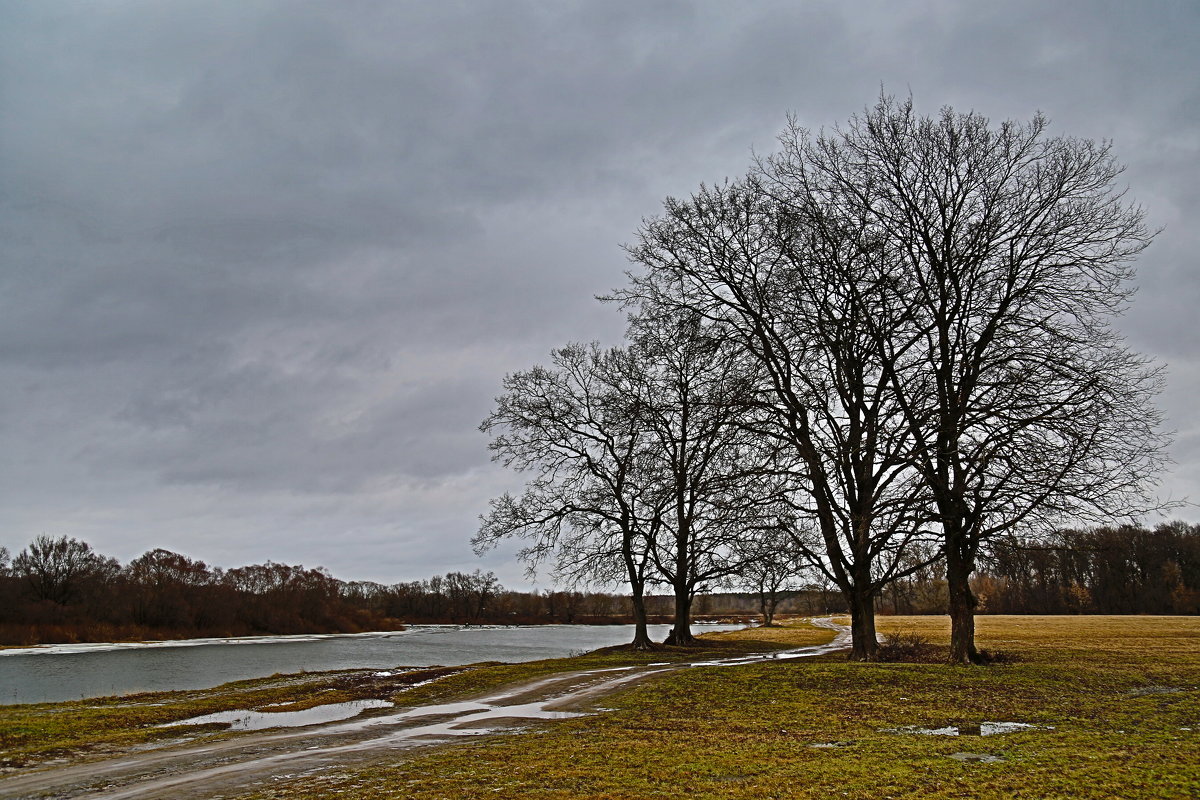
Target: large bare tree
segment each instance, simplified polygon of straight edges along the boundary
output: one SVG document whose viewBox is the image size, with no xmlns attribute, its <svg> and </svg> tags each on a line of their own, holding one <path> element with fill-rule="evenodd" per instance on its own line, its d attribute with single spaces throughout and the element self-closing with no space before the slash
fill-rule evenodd
<svg viewBox="0 0 1200 800">
<path fill-rule="evenodd" d="M 483 423 L 483 430 L 497 434 L 491 448 L 506 465 L 533 475 L 520 498 L 507 494 L 493 501 L 474 543 L 480 549 L 506 537 L 519 536 L 530 542 L 520 555 L 533 566 L 550 558 L 559 577 L 609 581 L 620 578 L 630 586 L 639 629 L 635 646 L 646 647 L 643 596 L 647 582 L 666 583 L 675 595 L 674 623 L 668 644 L 691 645 L 691 604 L 697 591 L 740 570 L 746 554 L 738 545 L 746 529 L 758 523 L 778 483 L 763 466 L 765 447 L 740 423 L 751 408 L 752 383 L 744 373 L 742 359 L 726 342 L 708 335 L 695 314 L 670 314 L 631 320 L 629 346 L 603 351 L 596 347 L 571 346 L 553 353 L 553 369 L 539 368 L 507 377 L 496 411 Z"/>
<path fill-rule="evenodd" d="M 871 287 L 877 273 L 876 265 L 831 251 L 827 242 L 815 241 L 754 177 L 703 188 L 685 200 L 667 199 L 663 215 L 645 222 L 628 252 L 642 271 L 630 274 L 631 284 L 613 296 L 647 314 L 665 308 L 697 314 L 742 350 L 761 376 L 759 434 L 771 440 L 801 486 L 792 513 L 815 520 L 818 545 L 797 539 L 809 560 L 840 588 L 852 612 L 853 659 L 874 659 L 877 648 L 873 603 L 882 587 L 899 574 L 903 545 L 921 534 L 929 503 L 911 462 L 913 455 L 903 412 L 881 360 L 883 355 L 865 320 L 886 312 Z"/>
<path fill-rule="evenodd" d="M 876 274 L 870 306 L 883 312 L 859 318 L 860 331 L 874 340 L 880 366 L 903 419 L 914 465 L 935 505 L 947 564 L 954 659 L 975 660 L 971 575 L 980 549 L 989 539 L 1022 524 L 1138 514 L 1156 505 L 1147 488 L 1164 459 L 1165 444 L 1152 403 L 1161 376 L 1151 363 L 1126 348 L 1111 326 L 1132 295 L 1133 260 L 1152 240 L 1140 208 L 1127 202 L 1117 183 L 1121 170 L 1107 143 L 1046 135 L 1044 118 L 995 126 L 979 115 L 945 109 L 935 118 L 916 114 L 911 103 L 886 98 L 844 127 L 813 137 L 793 122 L 782 138 L 782 151 L 758 165 L 760 186 L 816 250 L 839 253 Z"/>
<path fill-rule="evenodd" d="M 45 535 L 37 537 L 12 560 L 12 573 L 24 580 L 28 590 L 35 599 L 50 601 L 61 604 L 75 600 L 88 582 L 109 578 L 117 573 L 118 565 L 114 559 L 100 555 L 87 543 L 72 537 L 62 536 L 55 538 Z"/>
</svg>

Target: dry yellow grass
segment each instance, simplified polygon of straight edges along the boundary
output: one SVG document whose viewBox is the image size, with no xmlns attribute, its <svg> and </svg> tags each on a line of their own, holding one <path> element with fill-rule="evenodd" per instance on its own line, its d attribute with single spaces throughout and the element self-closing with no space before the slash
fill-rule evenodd
<svg viewBox="0 0 1200 800">
<path fill-rule="evenodd" d="M 704 640 L 768 642 L 772 644 L 793 647 L 824 644 L 832 640 L 835 632 L 831 629 L 812 626 L 806 619 L 793 619 L 772 627 L 760 627 L 734 631 L 708 633 L 704 634 Z"/>
<path fill-rule="evenodd" d="M 1121 653 L 1141 655 L 1154 655 L 1165 658 L 1200 653 L 1200 618 L 1183 616 L 1014 616 L 999 615 L 976 617 L 976 637 L 978 646 L 989 649 L 1021 651 L 1033 653 L 1048 649 L 1063 651 Z M 947 616 L 886 616 L 876 619 L 879 633 L 914 633 L 939 644 L 949 643 L 950 622 Z"/>
</svg>

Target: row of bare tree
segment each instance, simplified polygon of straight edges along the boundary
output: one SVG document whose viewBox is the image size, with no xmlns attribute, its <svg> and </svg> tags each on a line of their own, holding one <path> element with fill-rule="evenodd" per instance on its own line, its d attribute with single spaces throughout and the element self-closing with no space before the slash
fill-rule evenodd
<svg viewBox="0 0 1200 800">
<path fill-rule="evenodd" d="M 336 580 L 323 567 L 309 568 L 272 562 L 224 569 L 163 549 L 152 550 L 124 565 L 75 538 L 39 536 L 13 557 L 0 546 L 0 644 L 24 645 L 48 642 L 275 634 L 351 632 L 397 629 L 408 623 L 626 623 L 630 614 L 628 597 L 602 592 L 570 590 L 523 592 L 505 590 L 492 572 L 452 572 L 425 580 L 386 585 L 372 582 Z M 663 615 L 663 607 L 654 607 L 651 613 Z M 741 613 L 753 608 L 743 601 Z"/>
<path fill-rule="evenodd" d="M 1200 526 L 1177 521 L 1150 528 L 1132 525 L 1059 530 L 1037 537 L 1014 535 L 993 540 L 981 560 L 980 569 L 970 582 L 982 614 L 1200 614 Z M 880 598 L 879 609 L 890 614 L 944 614 L 948 603 L 945 563 L 934 561 L 923 568 L 890 584 Z"/>
<path fill-rule="evenodd" d="M 876 657 L 875 608 L 888 585 L 936 564 L 944 571 L 955 661 L 975 661 L 972 576 L 989 542 L 1017 530 L 1048 530 L 1064 521 L 1128 518 L 1158 506 L 1147 489 L 1163 462 L 1166 444 L 1152 400 L 1160 387 L 1159 369 L 1125 346 L 1111 325 L 1132 295 L 1133 260 L 1153 239 L 1140 208 L 1126 201 L 1117 181 L 1122 169 L 1104 143 L 1047 135 L 1044 118 L 995 126 L 973 112 L 920 117 L 909 103 L 885 97 L 842 127 L 815 136 L 791 122 L 777 154 L 756 160 L 748 175 L 667 200 L 662 215 L 645 221 L 627 250 L 635 269 L 611 297 L 631 315 L 626 344 L 612 349 L 572 344 L 553 352 L 550 364 L 508 376 L 494 411 L 484 422 L 496 459 L 526 476 L 524 493 L 496 498 L 474 542 L 482 550 L 509 536 L 525 540 L 522 558 L 567 580 L 626 582 L 640 616 L 647 585 L 670 585 L 677 601 L 673 643 L 689 643 L 689 607 L 696 592 L 737 575 L 757 574 L 766 582 L 805 569 L 837 586 L 852 614 L 854 659 Z M 633 645 L 649 647 L 643 625 Z"/>
<path fill-rule="evenodd" d="M 150 551 L 123 567 L 76 539 L 39 537 L 12 561 L 0 547 L 0 644 L 275 633 L 347 632 L 396 628 L 400 623 L 619 623 L 631 620 L 630 597 L 607 592 L 561 589 L 527 592 L 505 590 L 491 573 L 450 573 L 425 580 L 387 585 L 336 580 L 323 570 L 271 563 L 223 570 L 162 549 Z M 1040 538 L 1008 537 L 992 541 L 972 586 L 982 613 L 1200 614 L 1200 525 L 1172 522 L 1150 529 L 1135 526 L 1065 529 Z M 693 597 L 692 611 L 707 618 L 730 619 L 759 614 L 768 625 L 776 613 L 811 615 L 847 612 L 843 596 L 826 582 L 811 583 L 794 565 L 771 569 L 772 559 L 757 559 L 739 576 L 724 581 L 724 588 L 743 590 L 706 592 Z M 923 566 L 888 584 L 875 603 L 878 611 L 895 614 L 945 614 L 948 602 L 945 564 L 916 544 L 907 558 Z M 657 594 L 642 598 L 648 619 L 659 621 L 674 614 L 674 596 Z"/>
<path fill-rule="evenodd" d="M 982 606 L 991 613 L 1199 614 L 1200 610 L 1200 526 L 1175 522 L 1162 524 L 1152 530 L 1137 526 L 1104 527 L 1085 530 L 1068 529 L 1039 540 L 1024 538 L 995 543 L 975 587 Z"/>
<path fill-rule="evenodd" d="M 343 584 L 322 568 L 311 569 L 271 562 L 228 569 L 211 568 L 203 562 L 162 549 L 152 550 L 124 565 L 97 552 L 88 544 L 75 538 L 39 536 L 7 564 L 7 553 L 0 550 L 0 633 L 7 644 L 26 644 L 49 641 L 273 633 L 299 633 L 325 631 L 356 631 L 378 627 L 380 620 L 371 610 L 352 601 Z"/>
</svg>

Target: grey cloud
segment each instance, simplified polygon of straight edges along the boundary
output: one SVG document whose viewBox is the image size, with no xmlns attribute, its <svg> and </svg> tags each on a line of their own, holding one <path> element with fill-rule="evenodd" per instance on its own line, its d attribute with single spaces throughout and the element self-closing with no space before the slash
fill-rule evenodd
<svg viewBox="0 0 1200 800">
<path fill-rule="evenodd" d="M 506 372 L 524 368 L 567 340 L 612 339 L 621 331 L 621 314 L 590 299 L 619 283 L 626 265 L 618 246 L 665 197 L 745 170 L 754 149 L 769 153 L 788 110 L 812 127 L 836 124 L 886 90 L 912 94 L 923 111 L 948 103 L 1003 119 L 1046 111 L 1059 134 L 1114 138 L 1132 190 L 1165 231 L 1140 264 L 1143 290 L 1122 325 L 1133 344 L 1170 362 L 1174 372 L 1163 401 L 1176 427 L 1190 432 L 1199 341 L 1191 317 L 1200 297 L 1196 276 L 1200 95 L 1192 36 L 1200 13 L 1188 2 L 1137 6 L 1112 2 L 965 4 L 667 2 L 492 3 L 161 2 L 106 3 L 12 2 L 0 6 L 0 433 L 0 542 L 12 548 L 43 531 L 84 536 L 124 557 L 163 543 L 216 563 L 265 558 L 327 563 L 344 577 L 411 577 L 471 563 L 467 540 L 489 496 L 516 483 L 488 462 L 485 438 L 475 430 Z M 1176 484 L 1191 485 L 1191 434 L 1181 438 Z"/>
</svg>

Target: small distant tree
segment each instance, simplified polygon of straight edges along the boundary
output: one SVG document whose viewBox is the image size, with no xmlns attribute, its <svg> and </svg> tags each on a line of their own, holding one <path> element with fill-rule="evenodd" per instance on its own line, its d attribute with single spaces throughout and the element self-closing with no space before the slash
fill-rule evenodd
<svg viewBox="0 0 1200 800">
<path fill-rule="evenodd" d="M 493 572 L 484 573 L 477 569 L 473 573 L 451 572 L 445 576 L 444 585 L 452 620 L 459 621 L 476 622 L 482 620 L 487 612 L 489 602 L 504 590 Z"/>
<path fill-rule="evenodd" d="M 744 556 L 739 583 L 757 595 L 764 627 L 773 625 L 775 616 L 780 603 L 791 592 L 799 590 L 802 586 L 806 566 L 803 554 L 794 547 L 791 531 L 783 526 L 772 526 L 759 531 L 747 533 L 741 545 Z"/>
<path fill-rule="evenodd" d="M 544 594 L 543 599 L 547 615 L 553 620 L 560 620 L 568 625 L 574 623 L 584 599 L 584 592 L 572 590 L 559 590 L 557 591 L 548 591 Z"/>
<path fill-rule="evenodd" d="M 198 590 L 213 581 L 213 575 L 204 562 L 193 560 L 183 555 L 160 548 L 148 552 L 130 562 L 125 569 L 125 575 L 130 587 L 134 619 L 142 624 L 169 627 L 186 627 L 196 624 L 196 613 L 204 604 Z"/>
</svg>

